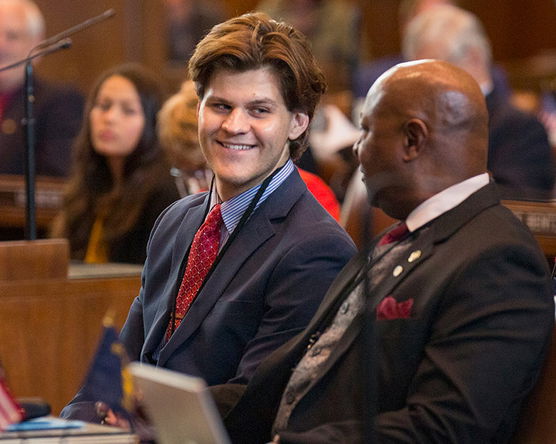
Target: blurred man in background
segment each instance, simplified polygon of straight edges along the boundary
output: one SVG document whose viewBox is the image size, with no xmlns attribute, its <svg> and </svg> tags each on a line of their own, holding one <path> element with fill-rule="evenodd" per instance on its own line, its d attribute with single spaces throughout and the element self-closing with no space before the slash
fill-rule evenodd
<svg viewBox="0 0 556 444">
<path fill-rule="evenodd" d="M 83 106 L 83 97 L 78 91 L 65 86 L 57 85 L 35 77 L 34 82 L 34 100 L 36 173 L 41 176 L 68 176 L 71 157 L 71 144 L 80 126 Z M 15 174 L 24 174 L 25 142 L 22 121 L 24 117 L 24 63 L 18 67 L 0 72 L 0 174 Z M 0 68 L 21 60 L 28 56 L 33 48 L 45 37 L 45 24 L 41 11 L 32 0 L 0 0 Z"/>
</svg>

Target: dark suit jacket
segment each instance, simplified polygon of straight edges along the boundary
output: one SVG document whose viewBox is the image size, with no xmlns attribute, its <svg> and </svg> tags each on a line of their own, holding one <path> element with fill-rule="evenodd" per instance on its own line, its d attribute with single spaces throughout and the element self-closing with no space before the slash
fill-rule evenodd
<svg viewBox="0 0 556 444">
<path fill-rule="evenodd" d="M 36 144 L 35 148 L 36 168 L 36 174 L 50 176 L 68 176 L 71 162 L 71 147 L 73 140 L 80 128 L 84 104 L 82 95 L 76 90 L 68 87 L 48 82 L 35 78 L 34 86 L 36 99 L 34 103 L 35 133 Z M 24 157 L 25 153 L 24 132 L 21 122 L 24 116 L 24 96 L 22 87 L 13 97 L 5 111 L 0 127 L 0 174 L 24 174 Z"/>
<path fill-rule="evenodd" d="M 545 128 L 534 116 L 523 112 L 512 106 L 504 95 L 499 93 L 495 88 L 486 98 L 489 115 L 489 138 L 488 167 L 500 188 L 503 198 L 512 199 L 543 199 L 552 198 L 555 178 L 555 170 L 552 151 Z"/>
<path fill-rule="evenodd" d="M 233 242 L 198 295 L 180 326 L 160 353 L 157 365 L 204 377 L 210 385 L 233 381 L 246 382 L 262 358 L 303 329 L 312 317 L 330 284 L 355 251 L 352 241 L 345 232 L 313 198 L 295 170 L 273 194 L 258 208 Z M 120 335 L 132 359 L 152 362 L 152 355 L 162 340 L 182 276 L 182 265 L 186 251 L 203 219 L 209 196 L 205 193 L 183 198 L 163 213 L 155 226 L 149 242 L 140 295 L 134 301 Z"/>
<path fill-rule="evenodd" d="M 392 296 L 399 302 L 414 299 L 411 318 L 382 320 L 373 323 L 377 348 L 373 354 L 364 349 L 361 331 L 363 320 L 361 316 L 356 317 L 329 358 L 324 375 L 314 380 L 308 392 L 292 412 L 287 431 L 281 433 L 281 443 L 362 442 L 361 419 L 369 420 L 371 407 L 364 402 L 361 363 L 365 357 L 375 363 L 378 377 L 377 393 L 370 395 L 375 402 L 377 442 L 448 442 L 461 443 L 506 442 L 513 430 L 521 402 L 533 385 L 541 367 L 554 321 L 554 308 L 547 264 L 530 233 L 508 210 L 499 204 L 492 184 L 475 193 L 457 207 L 434 220 L 410 248 L 410 252 L 421 250 L 421 256 L 414 262 L 402 260 L 403 271 L 397 278 L 391 273 L 371 291 L 370 302 L 375 305 L 386 296 Z M 361 267 L 363 259 L 360 255 L 348 264 L 332 285 L 315 317 L 304 332 L 280 348 L 261 364 L 238 403 L 233 405 L 245 387 L 230 384 L 212 388 L 233 440 L 239 443 L 262 443 L 269 440 L 272 426 L 283 391 L 316 326 L 338 299 L 346 296 L 344 290 Z"/>
</svg>

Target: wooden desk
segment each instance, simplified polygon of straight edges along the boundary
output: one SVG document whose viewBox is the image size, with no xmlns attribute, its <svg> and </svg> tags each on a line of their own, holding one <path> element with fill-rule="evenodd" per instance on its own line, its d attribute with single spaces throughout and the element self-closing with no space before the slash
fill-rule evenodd
<svg viewBox="0 0 556 444">
<path fill-rule="evenodd" d="M 0 175 L 0 227 L 14 227 L 23 228 L 25 224 L 26 190 L 24 176 L 14 175 Z M 64 179 L 40 176 L 36 178 L 35 191 L 36 215 L 37 228 L 44 229 L 48 229 L 50 223 L 62 206 L 65 181 Z"/>
<path fill-rule="evenodd" d="M 114 311 L 116 327 L 120 328 L 125 320 L 130 304 L 140 288 L 140 275 L 136 272 L 122 277 L 113 276 L 90 278 L 50 279 L 12 282 L 8 281 L 0 282 L 0 358 L 6 371 L 9 384 L 15 396 L 40 396 L 50 403 L 55 416 L 66 405 L 80 387 L 98 343 L 102 328 L 102 319 L 109 308 Z M 87 275 L 72 271 L 70 266 L 70 275 Z"/>
<path fill-rule="evenodd" d="M 526 225 L 527 225 L 534 235 L 546 257 L 551 259 L 556 257 L 556 201 L 542 202 L 518 201 L 503 201 L 502 203 L 508 208 Z"/>
</svg>

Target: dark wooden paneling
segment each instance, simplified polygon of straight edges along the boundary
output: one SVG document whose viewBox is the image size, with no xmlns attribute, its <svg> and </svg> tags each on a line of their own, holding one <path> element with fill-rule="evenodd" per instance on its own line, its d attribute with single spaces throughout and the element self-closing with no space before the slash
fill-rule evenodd
<svg viewBox="0 0 556 444">
<path fill-rule="evenodd" d="M 48 77 L 78 85 L 82 90 L 86 92 L 97 76 L 105 69 L 128 58 L 125 52 L 126 41 L 124 32 L 126 28 L 124 0 L 99 0 L 92 2 L 81 0 L 36 0 L 43 11 L 47 25 L 47 36 L 51 36 L 60 32 L 112 8 L 116 11 L 116 15 L 104 22 L 95 25 L 72 36 L 73 44 L 70 49 L 49 55 L 41 60 L 36 72 Z"/>
<path fill-rule="evenodd" d="M 163 40 L 164 36 L 164 23 L 162 11 L 162 0 L 100 0 L 93 2 L 82 0 L 37 0 L 47 19 L 48 35 L 52 35 L 100 13 L 109 8 L 114 8 L 117 13 L 115 17 L 74 36 L 74 46 L 69 50 L 51 55 L 42 60 L 38 71 L 46 76 L 76 83 L 86 92 L 99 73 L 114 64 L 130 60 L 140 61 L 175 81 L 181 78 L 182 72 L 169 69 L 165 65 Z M 556 3 L 552 0 L 537 0 L 525 3 L 520 0 L 460 0 L 461 5 L 477 14 L 484 23 L 493 44 L 495 60 L 508 61 L 534 56 L 545 49 L 556 49 L 556 33 L 553 28 L 556 21 Z M 370 41 L 370 58 L 397 52 L 399 48 L 399 40 L 397 14 L 399 0 L 377 0 L 369 1 L 359 0 L 364 12 L 364 30 Z M 228 15 L 236 15 L 256 8 L 258 0 L 225 0 Z"/>
</svg>

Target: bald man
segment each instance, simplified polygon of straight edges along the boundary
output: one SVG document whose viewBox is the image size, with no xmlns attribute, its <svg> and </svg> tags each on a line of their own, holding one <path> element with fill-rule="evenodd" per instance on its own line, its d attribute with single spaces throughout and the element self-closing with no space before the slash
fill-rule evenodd
<svg viewBox="0 0 556 444">
<path fill-rule="evenodd" d="M 233 442 L 260 443 L 272 440 L 282 443 L 369 442 L 363 426 L 374 419 L 376 443 L 450 443 L 508 442 L 514 429 L 521 403 L 537 379 L 553 327 L 554 311 L 549 274 L 545 260 L 530 232 L 501 204 L 486 171 L 488 120 L 483 94 L 474 79 L 462 70 L 442 61 L 422 61 L 397 65 L 380 77 L 368 93 L 361 116 L 362 136 L 355 146 L 371 203 L 393 217 L 404 221 L 408 230 L 396 238 L 397 227 L 372 245 L 370 252 L 357 255 L 339 274 L 307 329 L 262 362 L 247 387 L 227 385 L 212 388 Z M 376 366 L 370 373 L 377 376 L 376 394 L 365 392 L 367 372 L 359 365 L 368 360 Z M 372 325 L 377 347 L 370 351 L 362 331 L 364 326 Z"/>
</svg>

